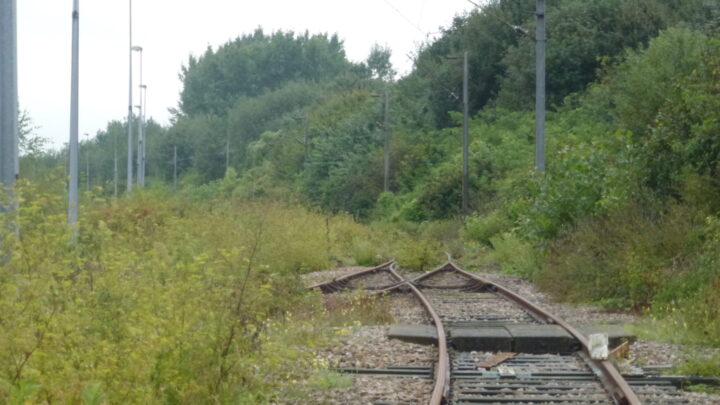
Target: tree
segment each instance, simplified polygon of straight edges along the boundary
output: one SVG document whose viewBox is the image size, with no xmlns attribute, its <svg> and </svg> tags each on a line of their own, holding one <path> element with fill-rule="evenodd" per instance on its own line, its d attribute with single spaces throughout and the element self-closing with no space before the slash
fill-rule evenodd
<svg viewBox="0 0 720 405">
<path fill-rule="evenodd" d="M 601 66 L 601 58 L 621 56 L 626 49 L 642 47 L 669 24 L 668 10 L 665 0 L 611 0 L 601 1 L 563 0 L 548 8 L 547 84 L 548 106 L 559 106 L 568 95 L 584 90 L 588 84 L 596 80 L 598 70 Z M 534 41 L 524 40 L 508 48 L 502 62 L 504 72 L 497 103 L 504 108 L 531 110 L 534 105 L 535 78 Z M 530 18 L 525 24 L 533 32 L 534 21 Z"/>
<path fill-rule="evenodd" d="M 33 122 L 29 114 L 26 110 L 22 110 L 19 114 L 18 121 L 19 143 L 19 147 L 21 156 L 32 155 L 40 155 L 48 141 L 44 138 L 40 137 L 35 132 L 38 128 Z"/>
<path fill-rule="evenodd" d="M 244 36 L 223 45 L 215 51 L 209 47 L 201 57 L 190 57 L 186 66 L 182 66 L 181 77 L 184 87 L 180 97 L 180 110 L 183 114 L 192 115 L 210 114 L 221 115 L 227 112 L 239 99 L 255 97 L 267 92 L 277 90 L 292 81 L 306 81 L 317 82 L 332 78 L 349 70 L 352 64 L 346 60 L 342 42 L 334 35 L 319 34 L 311 36 L 306 32 L 302 35 L 279 31 L 267 36 L 261 29 L 257 29 L 253 34 Z"/>
<path fill-rule="evenodd" d="M 366 61 L 366 65 L 370 70 L 373 78 L 386 82 L 392 82 L 396 73 L 396 71 L 392 68 L 392 64 L 390 60 L 392 51 L 387 47 L 382 47 L 376 43 L 372 47 L 369 55 Z"/>
</svg>

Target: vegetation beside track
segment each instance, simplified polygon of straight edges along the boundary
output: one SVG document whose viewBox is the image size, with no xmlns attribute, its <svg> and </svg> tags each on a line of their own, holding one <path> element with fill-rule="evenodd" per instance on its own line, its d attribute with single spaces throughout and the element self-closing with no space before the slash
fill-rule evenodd
<svg viewBox="0 0 720 405">
<path fill-rule="evenodd" d="M 71 248 L 60 182 L 53 181 L 40 185 L 22 181 L 18 190 L 21 200 L 19 217 L 20 237 L 5 233 L 3 244 L 13 255 L 0 270 L 0 402 L 11 404 L 46 403 L 102 404 L 107 403 L 258 403 L 302 401 L 312 388 L 328 384 L 329 378 L 315 360 L 314 350 L 332 339 L 325 326 L 343 324 L 327 315 L 320 296 L 307 291 L 299 275 L 334 265 L 337 258 L 352 258 L 358 242 L 377 243 L 374 250 L 383 251 L 399 241 L 374 234 L 345 215 L 328 216 L 302 207 L 274 202 L 239 202 L 223 195 L 222 183 L 176 196 L 161 190 L 135 192 L 131 197 L 105 200 L 96 195 L 86 195 L 78 245 Z M 365 311 L 382 308 L 367 300 L 361 300 Z M 353 303 L 337 303 L 334 307 L 355 308 Z"/>
<path fill-rule="evenodd" d="M 114 145 L 126 134 L 126 123 L 114 122 L 81 148 L 88 156 L 94 190 L 84 197 L 79 248 L 68 250 L 62 175 L 65 154 L 41 151 L 25 115 L 21 175 L 29 180 L 21 191 L 21 241 L 0 275 L 0 346 L 12 349 L 0 352 L 0 399 L 50 398 L 56 402 L 103 402 L 194 402 L 198 398 L 228 402 L 268 402 L 278 388 L 286 370 L 299 378 L 309 354 L 287 343 L 295 333 L 306 337 L 309 348 L 323 338 L 283 314 L 319 309 L 320 302 L 285 284 L 304 272 L 343 263 L 374 264 L 392 255 L 404 267 L 427 269 L 442 261 L 447 250 L 467 268 L 486 263 L 534 281 L 562 299 L 648 314 L 650 334 L 677 341 L 720 346 L 720 187 L 718 167 L 720 160 L 720 50 L 717 1 L 707 0 L 558 0 L 549 6 L 547 173 L 533 174 L 532 41 L 517 37 L 505 22 L 532 28 L 532 1 L 494 1 L 488 8 L 457 18 L 436 41 L 418 50 L 416 67 L 408 76 L 394 82 L 387 49 L 376 47 L 362 64 L 347 61 L 338 36 L 254 32 L 189 60 L 183 71 L 185 90 L 171 126 L 148 125 L 149 190 L 116 200 L 111 198 Z M 457 94 L 461 84 L 460 66 L 444 58 L 469 50 L 471 59 L 470 146 L 471 217 L 460 226 L 460 106 L 450 94 Z M 384 91 L 390 92 L 391 192 L 382 192 L 382 97 Z M 689 363 L 687 373 L 720 369 L 717 358 Z M 299 367 L 256 354 L 276 346 Z M 170 191 L 174 172 L 169 162 L 177 149 L 178 190 Z M 250 273 L 244 294 L 232 295 L 246 275 Z M 232 300 L 249 310 L 233 316 Z M 241 325 L 247 335 L 231 335 L 233 325 Z M 226 146 L 230 146 L 229 168 L 225 167 Z M 120 172 L 126 159 L 120 147 Z"/>
</svg>

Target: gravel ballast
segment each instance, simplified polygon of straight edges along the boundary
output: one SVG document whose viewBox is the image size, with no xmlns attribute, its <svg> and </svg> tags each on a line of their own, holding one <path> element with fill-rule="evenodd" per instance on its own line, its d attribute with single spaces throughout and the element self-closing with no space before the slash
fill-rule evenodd
<svg viewBox="0 0 720 405">
<path fill-rule="evenodd" d="M 368 368 L 383 368 L 403 365 L 430 366 L 435 360 L 436 348 L 386 339 L 387 326 L 363 326 L 348 329 L 347 334 L 339 338 L 339 345 L 328 348 L 321 356 L 333 366 Z M 323 393 L 323 403 L 339 403 L 368 404 L 374 401 L 386 401 L 393 404 L 427 403 L 433 384 L 433 380 L 403 377 L 354 376 L 354 386 L 343 389 L 333 389 Z M 640 324 L 643 319 L 632 314 L 605 311 L 600 308 L 587 305 L 575 305 L 557 302 L 531 284 L 517 277 L 499 274 L 473 272 L 481 277 L 500 284 L 534 302 L 573 325 L 586 324 L 604 324 L 627 325 Z M 698 352 L 696 348 L 638 339 L 631 347 L 628 359 L 629 368 L 640 366 L 661 365 L 679 365 L 687 359 L 690 352 Z M 430 320 L 411 295 L 392 293 L 389 297 L 392 307 L 393 324 L 429 324 Z M 304 276 L 307 285 L 312 285 L 362 270 L 359 266 L 314 273 Z M 720 404 L 720 395 L 703 394 L 683 391 L 681 396 L 691 405 L 701 405 Z M 453 275 L 442 278 L 429 279 L 422 284 L 459 284 L 462 280 Z M 465 308 L 458 311 L 467 314 L 468 301 L 459 298 L 457 305 Z M 422 273 L 402 273 L 405 277 L 412 278 Z M 717 353 L 716 349 L 702 349 L 701 353 Z M 453 310 L 450 305 L 442 311 L 448 313 Z M 514 312 L 515 308 L 507 308 L 508 312 Z"/>
</svg>

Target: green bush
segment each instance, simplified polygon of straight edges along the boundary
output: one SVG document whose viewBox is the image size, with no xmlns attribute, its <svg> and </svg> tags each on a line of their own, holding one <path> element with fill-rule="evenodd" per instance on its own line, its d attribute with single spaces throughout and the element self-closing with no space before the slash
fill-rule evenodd
<svg viewBox="0 0 720 405">
<path fill-rule="evenodd" d="M 542 271 L 538 278 L 540 285 L 562 298 L 574 301 L 596 301 L 614 305 L 620 309 L 643 308 L 650 304 L 664 285 L 688 270 L 689 261 L 681 259 L 690 255 L 695 247 L 696 239 L 692 237 L 692 229 L 697 223 L 692 211 L 683 206 L 671 206 L 664 212 L 657 214 L 646 207 L 628 206 L 583 221 L 573 229 L 551 243 Z"/>
<path fill-rule="evenodd" d="M 502 272 L 530 279 L 534 278 L 539 269 L 540 262 L 539 261 L 538 253 L 532 245 L 510 232 L 504 232 L 489 239 L 491 243 L 494 247 L 493 258 L 499 265 Z"/>
<path fill-rule="evenodd" d="M 491 239 L 500 233 L 508 231 L 512 227 L 512 223 L 505 212 L 501 210 L 495 210 L 485 216 L 475 215 L 468 218 L 462 233 L 463 237 L 466 241 L 471 241 L 481 243 L 486 245 L 492 247 Z"/>
</svg>

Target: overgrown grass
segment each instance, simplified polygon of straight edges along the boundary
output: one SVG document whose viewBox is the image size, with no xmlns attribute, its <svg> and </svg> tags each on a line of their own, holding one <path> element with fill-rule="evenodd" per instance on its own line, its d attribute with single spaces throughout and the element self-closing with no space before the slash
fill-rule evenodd
<svg viewBox="0 0 720 405">
<path fill-rule="evenodd" d="M 622 209 L 584 221 L 551 243 L 543 270 L 539 275 L 538 280 L 541 286 L 563 299 L 574 301 L 592 301 L 602 303 L 615 309 L 630 309 L 647 308 L 668 284 L 690 270 L 688 261 L 697 244 L 692 232 L 697 222 L 692 212 L 680 206 L 676 206 L 657 216 L 635 206 L 629 206 Z"/>
<path fill-rule="evenodd" d="M 306 272 L 328 268 L 340 260 L 351 260 L 357 240 L 366 240 L 370 232 L 347 216 L 329 216 L 287 204 L 268 202 L 239 202 L 224 195 L 206 200 L 177 196 L 161 191 L 136 191 L 132 196 L 106 202 L 88 197 L 81 208 L 80 240 L 76 246 L 71 245 L 63 196 L 45 192 L 43 188 L 21 181 L 17 192 L 20 196 L 19 239 L 12 233 L 3 234 L 3 245 L 12 256 L 0 269 L 0 403 L 256 404 L 302 400 L 309 385 L 288 383 L 309 380 L 324 366 L 315 362 L 314 350 L 329 342 L 322 298 L 306 291 L 298 276 Z M 388 317 L 381 300 L 360 299 L 348 307 L 354 315 Z M 381 236 L 369 239 L 383 245 Z"/>
<path fill-rule="evenodd" d="M 392 322 L 393 318 L 390 311 L 390 303 L 387 297 L 374 296 L 362 291 L 352 294 L 345 294 L 341 295 L 335 294 L 327 295 L 323 296 L 323 301 L 325 308 L 325 320 L 329 325 L 338 326 L 346 326 L 351 324 L 378 325 L 388 324 Z"/>
</svg>

